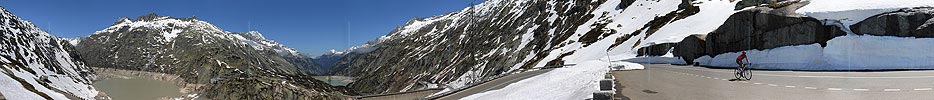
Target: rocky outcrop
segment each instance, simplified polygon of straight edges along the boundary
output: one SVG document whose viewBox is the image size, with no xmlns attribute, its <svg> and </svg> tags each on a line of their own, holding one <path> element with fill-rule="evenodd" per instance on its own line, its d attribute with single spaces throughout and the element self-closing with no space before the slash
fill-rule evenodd
<svg viewBox="0 0 934 100">
<path fill-rule="evenodd" d="M 676 43 L 665 43 L 661 44 L 658 44 L 640 48 L 637 50 L 637 56 L 660 56 L 668 54 L 671 49 L 672 51 L 672 47 L 676 46 Z"/>
<path fill-rule="evenodd" d="M 826 47 L 826 42 L 834 37 L 845 35 L 846 33 L 834 26 L 828 25 L 824 25 L 823 22 L 814 18 L 789 15 L 780 12 L 772 11 L 775 9 L 764 7 L 760 7 L 738 12 L 730 16 L 728 20 L 716 30 L 710 33 L 703 39 L 691 39 L 697 36 L 686 38 L 683 44 L 676 45 L 675 55 L 683 58 L 686 62 L 690 62 L 697 57 L 700 52 L 695 50 L 704 50 L 703 55 L 715 56 L 724 53 L 755 49 L 760 50 L 769 49 L 786 46 L 812 44 L 818 43 Z M 697 42 L 705 42 L 703 46 L 697 46 Z"/>
<path fill-rule="evenodd" d="M 675 45 L 672 51 L 673 55 L 677 57 L 681 57 L 686 63 L 691 64 L 695 58 L 698 58 L 706 55 L 706 35 L 692 35 L 685 38 L 680 42 Z"/>
<path fill-rule="evenodd" d="M 860 22 L 850 26 L 850 27 L 855 34 L 866 34 L 880 36 L 914 37 L 923 38 L 930 38 L 934 37 L 934 14 L 934 8 L 930 7 L 918 7 L 916 8 L 907 8 L 881 14 L 870 17 Z"/>
</svg>

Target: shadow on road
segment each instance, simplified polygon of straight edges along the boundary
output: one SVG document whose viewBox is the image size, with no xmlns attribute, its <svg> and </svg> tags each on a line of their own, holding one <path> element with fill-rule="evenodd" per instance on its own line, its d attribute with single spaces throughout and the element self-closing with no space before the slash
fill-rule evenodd
<svg viewBox="0 0 934 100">
<path fill-rule="evenodd" d="M 616 89 L 616 95 L 614 96 L 615 98 L 615 100 L 631 100 L 630 98 L 622 94 L 622 90 L 627 88 L 619 82 L 615 82 L 616 86 L 617 86 Z"/>
</svg>

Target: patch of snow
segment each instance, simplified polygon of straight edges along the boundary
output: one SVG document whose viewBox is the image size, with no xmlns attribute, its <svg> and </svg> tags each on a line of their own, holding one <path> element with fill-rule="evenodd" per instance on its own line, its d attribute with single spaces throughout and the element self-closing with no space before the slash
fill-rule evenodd
<svg viewBox="0 0 934 100">
<path fill-rule="evenodd" d="M 695 34 L 706 34 L 715 30 L 727 20 L 733 13 L 738 12 L 733 10 L 737 2 L 731 2 L 728 0 L 717 0 L 713 1 L 693 1 L 700 4 L 694 4 L 700 7 L 700 11 L 696 14 L 670 23 L 664 26 L 641 42 L 637 48 L 649 46 L 657 44 L 668 43 L 674 43 L 679 42 L 686 37 Z"/>
<path fill-rule="evenodd" d="M 174 29 L 172 30 L 167 32 L 163 32 L 163 34 L 162 34 L 165 39 L 165 40 L 170 41 L 172 41 L 175 37 L 179 36 L 177 35 L 183 31 L 178 29 Z"/>
<path fill-rule="evenodd" d="M 597 89 L 598 83 L 609 70 L 607 67 L 609 62 L 596 60 L 594 61 L 588 61 L 580 63 L 577 66 L 565 68 L 558 68 L 542 74 L 525 79 L 509 85 L 501 89 L 489 91 L 472 95 L 461 99 L 468 100 L 536 100 L 544 98 L 559 100 L 576 100 L 592 98 L 592 93 L 599 90 Z"/>
<path fill-rule="evenodd" d="M 644 69 L 646 68 L 642 65 L 637 63 L 627 62 L 612 62 L 611 69 L 614 70 L 637 70 Z"/>
</svg>

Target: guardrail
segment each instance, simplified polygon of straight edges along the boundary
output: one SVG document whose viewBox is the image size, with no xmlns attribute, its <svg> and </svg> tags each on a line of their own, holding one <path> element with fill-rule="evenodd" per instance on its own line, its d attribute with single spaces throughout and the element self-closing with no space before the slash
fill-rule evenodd
<svg viewBox="0 0 934 100">
<path fill-rule="evenodd" d="M 359 99 L 375 97 L 384 96 L 394 95 L 403 94 L 419 92 L 425 91 L 436 90 L 443 90 L 443 88 L 428 88 L 430 89 L 425 89 L 412 91 L 400 92 L 393 93 L 381 94 L 370 95 L 360 96 L 355 96 L 352 98 Z"/>
<path fill-rule="evenodd" d="M 448 95 L 462 91 L 469 88 L 477 86 L 480 84 L 484 83 L 498 79 L 502 78 L 503 77 L 508 75 L 500 75 L 491 79 L 476 83 L 468 84 L 467 87 L 456 88 L 451 90 L 451 91 L 441 93 L 436 95 L 432 95 L 420 100 L 435 100 Z M 515 70 L 511 71 L 506 73 L 512 73 L 517 71 L 518 70 Z"/>
</svg>

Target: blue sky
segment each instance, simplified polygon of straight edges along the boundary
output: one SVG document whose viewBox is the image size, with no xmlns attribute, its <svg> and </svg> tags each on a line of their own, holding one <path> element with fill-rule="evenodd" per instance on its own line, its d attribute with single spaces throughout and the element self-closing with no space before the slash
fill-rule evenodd
<svg viewBox="0 0 934 100">
<path fill-rule="evenodd" d="M 481 0 L 2 0 L 0 5 L 22 18 L 32 22 L 41 28 L 57 36 L 64 37 L 80 37 L 87 36 L 94 32 L 108 27 L 121 17 L 128 17 L 133 18 L 150 13 L 154 13 L 176 17 L 186 17 L 195 16 L 218 26 L 227 31 L 242 32 L 253 30 L 259 31 L 269 38 L 313 56 L 335 49 L 340 50 L 372 40 L 386 34 L 397 26 L 403 25 L 410 19 L 416 17 L 428 17 L 461 10 L 473 3 L 483 2 Z"/>
</svg>

